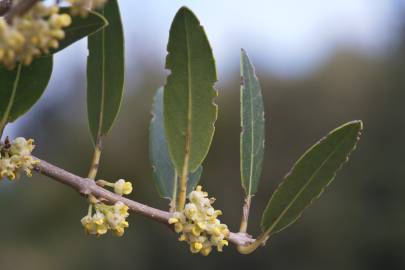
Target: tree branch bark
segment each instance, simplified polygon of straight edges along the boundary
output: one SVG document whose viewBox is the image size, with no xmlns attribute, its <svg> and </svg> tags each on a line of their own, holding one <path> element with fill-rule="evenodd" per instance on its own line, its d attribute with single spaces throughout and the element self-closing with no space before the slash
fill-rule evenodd
<svg viewBox="0 0 405 270">
<path fill-rule="evenodd" d="M 72 188 L 83 195 L 93 195 L 99 200 L 113 204 L 118 201 L 120 201 L 129 207 L 132 212 L 138 213 L 164 224 L 168 226 L 168 219 L 172 216 L 170 212 L 160 210 L 137 202 L 121 196 L 107 190 L 97 185 L 95 181 L 91 179 L 78 176 L 40 159 L 33 157 L 41 162 L 34 167 L 35 171 Z M 253 243 L 255 239 L 244 233 L 235 233 L 231 232 L 227 239 L 234 244 L 240 246 L 244 246 Z"/>
</svg>

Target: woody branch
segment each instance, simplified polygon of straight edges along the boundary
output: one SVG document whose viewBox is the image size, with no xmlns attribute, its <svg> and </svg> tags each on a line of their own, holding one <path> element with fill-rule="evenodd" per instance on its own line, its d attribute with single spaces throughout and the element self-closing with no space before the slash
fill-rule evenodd
<svg viewBox="0 0 405 270">
<path fill-rule="evenodd" d="M 35 171 L 72 188 L 83 195 L 92 195 L 101 201 L 107 202 L 113 204 L 118 201 L 120 201 L 129 207 L 132 212 L 138 213 L 164 224 L 168 224 L 168 219 L 172 216 L 170 212 L 157 209 L 123 197 L 98 186 L 94 180 L 87 178 L 83 178 L 42 160 L 35 158 L 40 161 L 39 164 L 35 165 Z M 252 243 L 256 240 L 244 233 L 236 233 L 230 232 L 228 239 L 230 242 L 238 246 L 244 246 Z"/>
</svg>

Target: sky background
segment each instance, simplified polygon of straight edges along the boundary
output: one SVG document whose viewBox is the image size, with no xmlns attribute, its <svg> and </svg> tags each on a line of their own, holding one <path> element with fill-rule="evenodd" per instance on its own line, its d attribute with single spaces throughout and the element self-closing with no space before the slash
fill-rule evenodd
<svg viewBox="0 0 405 270">
<path fill-rule="evenodd" d="M 257 67 L 267 69 L 275 76 L 288 79 L 301 78 L 313 74 L 339 50 L 350 51 L 363 56 L 377 59 L 386 56 L 399 45 L 398 37 L 404 18 L 405 0 L 341 0 L 337 1 L 305 0 L 259 0 L 251 1 L 237 0 L 209 1 L 185 0 L 163 0 L 145 1 L 121 0 L 120 4 L 124 26 L 126 43 L 126 85 L 135 85 L 138 79 L 137 71 L 151 65 L 157 65 L 164 69 L 169 28 L 174 15 L 181 6 L 187 6 L 195 12 L 204 26 L 216 57 L 219 79 L 217 85 L 221 85 L 235 68 L 239 66 L 239 56 L 240 48 L 245 48 Z M 47 91 L 40 102 L 47 102 L 51 99 L 56 102 L 64 100 L 77 80 L 77 70 L 85 71 L 87 51 L 86 41 L 82 40 L 56 55 L 54 71 L 49 86 L 54 91 Z M 27 116 L 17 123 L 9 125 L 9 132 L 13 134 L 17 125 L 25 123 Z"/>
</svg>

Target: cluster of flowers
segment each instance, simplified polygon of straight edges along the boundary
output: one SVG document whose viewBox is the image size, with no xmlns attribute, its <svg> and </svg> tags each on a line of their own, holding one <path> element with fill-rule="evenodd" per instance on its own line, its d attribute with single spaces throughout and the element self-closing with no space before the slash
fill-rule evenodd
<svg viewBox="0 0 405 270">
<path fill-rule="evenodd" d="M 108 205 L 101 203 L 91 196 L 90 199 L 90 204 L 88 214 L 82 218 L 81 222 L 87 234 L 99 236 L 104 234 L 111 230 L 116 236 L 122 236 L 125 230 L 130 224 L 125 220 L 129 215 L 127 206 L 121 202 L 118 202 L 113 205 Z M 101 186 L 108 186 L 113 188 L 115 193 L 121 195 L 127 195 L 131 193 L 133 189 L 131 182 L 128 182 L 123 179 L 120 179 L 114 183 L 111 183 L 104 180 L 98 180 L 97 184 Z"/>
<path fill-rule="evenodd" d="M 118 236 L 122 236 L 125 230 L 130 224 L 125 220 L 129 215 L 127 206 L 121 202 L 118 202 L 113 205 L 108 205 L 101 203 L 96 203 L 90 205 L 88 214 L 82 218 L 81 222 L 87 234 L 99 236 L 104 234 L 111 230 L 114 234 Z M 93 206 L 95 211 L 93 212 Z"/>
<path fill-rule="evenodd" d="M 15 139 L 10 143 L 7 138 L 5 143 L 0 146 L 0 180 L 3 178 L 7 178 L 11 180 L 18 178 L 21 170 L 25 172 L 28 176 L 32 176 L 32 170 L 34 165 L 39 163 L 39 161 L 34 159 L 31 155 L 31 153 L 35 147 L 32 139 L 27 140 L 24 138 L 20 137 Z"/>
<path fill-rule="evenodd" d="M 59 9 L 57 5 L 48 6 L 39 1 L 34 7 L 21 17 L 14 17 L 9 25 L 4 18 L 0 18 L 0 61 L 7 69 L 13 69 L 18 61 L 26 65 L 30 65 L 34 57 L 45 53 L 49 53 L 49 49 L 56 49 L 59 45 L 59 41 L 65 37 L 63 29 L 71 24 L 71 17 L 67 14 L 59 14 Z M 19 1 L 13 1 L 14 5 Z"/>
<path fill-rule="evenodd" d="M 215 200 L 214 198 L 207 198 L 208 194 L 202 191 L 202 186 L 197 186 L 195 190 L 190 193 L 188 197 L 189 201 L 182 212 L 175 212 L 169 220 L 169 224 L 174 224 L 175 231 L 180 234 L 179 241 L 186 241 L 190 246 L 190 251 L 193 253 L 199 253 L 205 256 L 209 255 L 213 247 L 216 247 L 218 251 L 222 251 L 223 246 L 227 246 L 228 242 L 225 238 L 230 234 L 226 224 L 221 224 L 220 220 L 217 217 L 223 213 L 219 210 L 215 210 L 211 205 Z"/>
<path fill-rule="evenodd" d="M 67 0 L 67 2 L 69 2 L 71 6 L 71 14 L 74 15 L 87 16 L 89 11 L 89 10 L 94 9 L 102 8 L 108 0 Z"/>
</svg>

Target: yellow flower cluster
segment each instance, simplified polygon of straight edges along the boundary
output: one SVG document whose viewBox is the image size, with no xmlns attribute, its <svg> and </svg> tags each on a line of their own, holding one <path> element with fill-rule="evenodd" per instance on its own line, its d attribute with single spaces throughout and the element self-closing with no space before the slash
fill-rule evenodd
<svg viewBox="0 0 405 270">
<path fill-rule="evenodd" d="M 89 11 L 89 10 L 101 8 L 104 6 L 107 1 L 108 0 L 67 0 L 67 2 L 69 2 L 71 6 L 71 14 L 74 15 L 79 15 L 83 17 L 87 16 Z"/>
<path fill-rule="evenodd" d="M 31 153 L 35 147 L 32 139 L 27 140 L 24 138 L 20 137 L 15 139 L 10 143 L 7 138 L 5 144 L 1 145 L 0 158 L 0 180 L 6 177 L 11 180 L 18 178 L 20 170 L 23 170 L 27 176 L 32 176 L 32 170 L 34 165 L 39 163 L 39 161 L 34 159 L 31 155 Z"/>
<path fill-rule="evenodd" d="M 87 234 L 99 236 L 104 234 L 111 230 L 115 235 L 119 236 L 123 236 L 125 230 L 129 225 L 126 219 L 129 215 L 127 206 L 121 202 L 117 202 L 115 205 L 107 205 L 102 203 L 98 203 L 90 205 L 88 214 L 82 218 L 81 222 Z M 93 215 L 93 205 L 96 211 Z"/>
<path fill-rule="evenodd" d="M 129 215 L 127 206 L 121 202 L 118 202 L 111 206 L 100 202 L 94 197 L 90 195 L 89 197 L 90 203 L 88 214 L 82 218 L 81 222 L 87 234 L 99 236 L 105 234 L 110 229 L 116 236 L 122 236 L 125 230 L 129 225 L 126 219 Z M 128 182 L 123 179 L 120 179 L 114 183 L 103 180 L 99 180 L 95 183 L 103 187 L 107 186 L 113 188 L 115 193 L 121 195 L 127 195 L 131 193 L 133 189 L 131 182 Z M 95 211 L 93 215 L 93 207 Z"/>
<path fill-rule="evenodd" d="M 33 58 L 39 55 L 49 53 L 49 49 L 56 49 L 59 45 L 59 41 L 65 37 L 63 29 L 71 24 L 71 17 L 67 14 L 59 14 L 59 8 L 55 5 L 47 6 L 40 1 L 22 17 L 15 17 L 9 25 L 5 19 L 0 17 L 0 62 L 9 69 L 13 69 L 18 61 L 26 65 L 31 64 Z M 14 0 L 14 4 L 18 2 Z"/>
<path fill-rule="evenodd" d="M 202 191 L 202 186 L 197 186 L 195 191 L 191 192 L 188 197 L 189 201 L 182 212 L 175 212 L 169 220 L 169 224 L 174 224 L 175 231 L 180 234 L 179 241 L 186 241 L 190 246 L 190 251 L 193 253 L 199 253 L 205 256 L 209 255 L 213 247 L 215 247 L 221 252 L 223 247 L 228 245 L 226 238 L 230 233 L 226 224 L 221 224 L 220 220 L 217 217 L 223 213 L 219 210 L 215 210 L 211 205 L 215 200 L 214 198 L 209 199 L 207 193 Z"/>
</svg>

